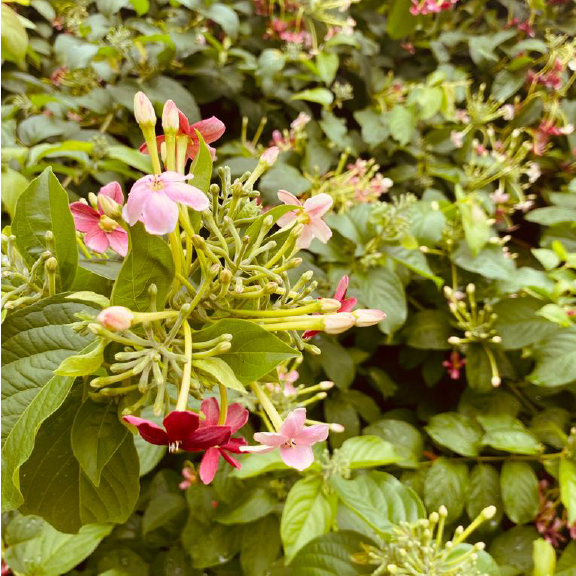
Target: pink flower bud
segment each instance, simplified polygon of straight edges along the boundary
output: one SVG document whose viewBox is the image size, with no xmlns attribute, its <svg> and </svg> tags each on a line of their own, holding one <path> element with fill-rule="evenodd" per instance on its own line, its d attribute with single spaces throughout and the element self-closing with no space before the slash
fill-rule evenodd
<svg viewBox="0 0 576 576">
<path fill-rule="evenodd" d="M 153 105 L 146 95 L 140 91 L 134 95 L 134 115 L 136 120 L 140 126 L 151 127 L 155 126 L 156 122 L 156 116 Z"/>
<path fill-rule="evenodd" d="M 356 318 L 352 313 L 344 312 L 328 315 L 324 317 L 324 331 L 330 334 L 338 334 L 344 332 L 356 324 Z"/>
<path fill-rule="evenodd" d="M 340 310 L 342 303 L 340 300 L 333 298 L 322 298 L 319 300 L 321 312 L 328 313 L 334 313 Z"/>
<path fill-rule="evenodd" d="M 133 312 L 127 308 L 122 306 L 112 306 L 101 311 L 97 317 L 98 322 L 105 328 L 114 332 L 119 332 L 124 331 L 130 328 L 134 317 Z"/>
<path fill-rule="evenodd" d="M 164 132 L 171 132 L 175 133 L 178 132 L 180 123 L 179 118 L 179 111 L 176 105 L 172 100 L 168 100 L 165 104 L 163 111 L 162 120 L 162 124 Z"/>
<path fill-rule="evenodd" d="M 380 322 L 385 319 L 386 315 L 383 311 L 375 309 L 358 309 L 352 313 L 355 318 L 355 325 L 358 327 L 366 327 L 371 326 Z"/>
<path fill-rule="evenodd" d="M 98 198 L 99 207 L 104 214 L 109 217 L 113 219 L 117 219 L 121 217 L 122 213 L 122 206 L 115 201 L 115 200 L 108 196 L 101 194 Z"/>
<path fill-rule="evenodd" d="M 260 161 L 265 163 L 269 167 L 273 166 L 278 158 L 279 152 L 279 148 L 276 146 L 272 146 L 264 151 L 260 158 Z"/>
</svg>

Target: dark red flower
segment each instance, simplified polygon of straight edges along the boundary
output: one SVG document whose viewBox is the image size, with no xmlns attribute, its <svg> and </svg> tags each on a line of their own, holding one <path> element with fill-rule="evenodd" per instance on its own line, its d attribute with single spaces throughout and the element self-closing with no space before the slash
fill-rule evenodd
<svg viewBox="0 0 576 576">
<path fill-rule="evenodd" d="M 209 484 L 213 479 L 216 473 L 220 456 L 235 468 L 240 468 L 240 462 L 230 455 L 231 453 L 240 454 L 240 446 L 248 444 L 242 437 L 230 438 L 227 441 L 209 448 L 205 453 L 202 459 L 199 469 L 199 474 L 201 479 L 204 484 Z M 230 430 L 230 434 L 233 434 L 246 424 L 249 414 L 247 410 L 237 403 L 233 403 L 228 408 L 225 425 Z M 220 408 L 215 398 L 209 398 L 202 402 L 201 410 L 207 418 L 200 424 L 200 430 L 207 427 L 215 428 L 220 416 Z"/>
<path fill-rule="evenodd" d="M 143 439 L 154 445 L 165 445 L 169 447 L 170 452 L 178 452 L 182 451 L 197 452 L 206 450 L 214 446 L 226 444 L 230 440 L 231 430 L 229 426 L 207 425 L 200 426 L 200 419 L 198 415 L 189 411 L 173 411 L 163 419 L 164 430 L 153 422 L 134 416 L 123 416 L 124 420 L 137 428 Z"/>
</svg>

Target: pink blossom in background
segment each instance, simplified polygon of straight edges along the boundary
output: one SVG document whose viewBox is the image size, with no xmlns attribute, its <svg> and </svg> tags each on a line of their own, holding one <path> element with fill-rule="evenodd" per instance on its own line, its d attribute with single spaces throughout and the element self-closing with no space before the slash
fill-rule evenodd
<svg viewBox="0 0 576 576">
<path fill-rule="evenodd" d="M 196 482 L 197 478 L 193 471 L 189 466 L 185 466 L 182 470 L 182 475 L 184 479 L 179 484 L 179 489 L 184 490 L 189 489 L 192 484 Z"/>
<path fill-rule="evenodd" d="M 123 218 L 132 226 L 139 220 L 143 221 L 146 231 L 151 234 L 160 235 L 172 232 L 176 226 L 178 219 L 178 203 L 184 204 L 198 211 L 206 210 L 209 206 L 208 197 L 199 189 L 184 182 L 194 176 L 190 175 L 182 175 L 176 172 L 167 171 L 159 175 L 149 175 L 139 179 L 133 186 L 123 211 Z"/>
<path fill-rule="evenodd" d="M 281 427 L 279 432 L 260 432 L 254 434 L 254 439 L 262 446 L 244 446 L 240 447 L 241 452 L 266 453 L 279 448 L 281 457 L 285 464 L 300 471 L 309 467 L 314 459 L 312 447 L 315 443 L 326 440 L 330 427 L 326 424 L 319 424 L 308 427 L 305 426 L 306 414 L 306 408 L 298 408 L 289 413 Z"/>
<path fill-rule="evenodd" d="M 457 350 L 453 350 L 450 355 L 450 360 L 443 361 L 442 365 L 446 368 L 451 378 L 455 380 L 459 378 L 461 369 L 463 368 L 466 362 L 466 358 L 461 358 Z"/>
<path fill-rule="evenodd" d="M 293 194 L 281 189 L 278 193 L 279 200 L 288 205 L 293 205 L 301 209 L 285 214 L 276 221 L 281 228 L 286 228 L 292 226 L 299 218 L 304 221 L 304 228 L 301 235 L 297 241 L 297 247 L 302 249 L 308 248 L 315 237 L 323 243 L 327 243 L 332 235 L 332 231 L 321 218 L 331 209 L 333 203 L 333 199 L 329 194 L 322 193 L 307 199 L 303 204 Z"/>
<path fill-rule="evenodd" d="M 128 239 L 127 232 L 115 221 L 104 213 L 100 203 L 100 197 L 105 196 L 110 198 L 120 206 L 124 204 L 124 197 L 119 182 L 112 182 L 101 188 L 97 196 L 97 205 L 96 209 L 83 202 L 75 202 L 69 205 L 77 231 L 85 233 L 84 242 L 88 247 L 99 253 L 105 252 L 109 247 L 120 255 L 125 256 L 128 250 Z"/>
<path fill-rule="evenodd" d="M 222 457 L 231 465 L 236 468 L 240 468 L 240 462 L 230 455 L 240 453 L 240 448 L 246 444 L 245 438 L 239 437 L 235 438 L 229 437 L 227 441 L 211 447 L 204 453 L 199 469 L 199 474 L 200 478 L 204 484 L 209 484 L 213 479 L 216 473 L 220 457 Z M 237 403 L 229 405 L 224 426 L 230 430 L 230 434 L 232 435 L 245 425 L 249 416 L 249 411 Z M 202 413 L 206 416 L 205 420 L 201 422 L 199 430 L 211 427 L 216 427 L 220 416 L 220 409 L 218 402 L 215 398 L 208 398 L 203 401 L 201 407 Z"/>
<path fill-rule="evenodd" d="M 410 8 L 410 13 L 415 16 L 420 15 L 425 15 L 433 13 L 438 13 L 442 11 L 450 9 L 459 0 L 411 0 L 413 5 Z"/>
</svg>

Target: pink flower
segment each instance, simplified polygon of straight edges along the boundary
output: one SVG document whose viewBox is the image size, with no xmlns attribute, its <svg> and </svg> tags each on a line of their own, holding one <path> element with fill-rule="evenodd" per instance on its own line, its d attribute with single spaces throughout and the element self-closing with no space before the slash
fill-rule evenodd
<svg viewBox="0 0 576 576">
<path fill-rule="evenodd" d="M 184 490 L 189 489 L 192 484 L 196 482 L 197 478 L 193 471 L 189 466 L 185 466 L 182 470 L 182 475 L 184 479 L 179 484 L 179 489 Z"/>
<path fill-rule="evenodd" d="M 237 454 L 240 453 L 240 447 L 247 443 L 242 437 L 232 438 L 229 437 L 226 442 L 210 447 L 203 456 L 199 469 L 199 474 L 201 479 L 204 484 L 209 484 L 213 479 L 216 473 L 220 456 L 235 468 L 240 468 L 240 463 L 229 454 L 233 453 Z M 233 434 L 246 424 L 249 414 L 247 410 L 237 403 L 234 403 L 229 406 L 226 418 L 225 427 L 229 429 L 231 434 Z M 207 427 L 217 427 L 218 420 L 220 416 L 220 408 L 215 398 L 209 398 L 202 401 L 201 410 L 207 418 L 200 425 L 200 430 Z"/>
<path fill-rule="evenodd" d="M 184 182 L 194 175 L 184 175 L 171 171 L 167 171 L 159 175 L 148 175 L 138 180 L 133 186 L 123 211 L 123 218 L 132 226 L 139 220 L 143 221 L 146 231 L 152 234 L 161 235 L 173 232 L 178 220 L 178 203 L 182 203 L 198 211 L 206 210 L 209 205 L 208 199 L 202 191 Z"/>
<path fill-rule="evenodd" d="M 460 371 L 463 367 L 467 359 L 461 359 L 457 350 L 453 350 L 450 356 L 450 360 L 443 361 L 442 365 L 447 368 L 450 378 L 457 380 L 460 376 Z"/>
<path fill-rule="evenodd" d="M 382 321 L 386 318 L 386 314 L 382 311 L 377 309 L 358 309 L 352 313 L 356 320 L 355 325 L 358 327 L 366 327 L 371 326 L 377 324 Z"/>
<path fill-rule="evenodd" d="M 156 116 L 154 108 L 150 100 L 143 92 L 139 91 L 134 96 L 134 116 L 139 125 L 147 127 L 153 127 L 156 123 Z"/>
<path fill-rule="evenodd" d="M 232 431 L 229 426 L 206 425 L 200 427 L 200 420 L 198 415 L 190 411 L 173 411 L 163 419 L 164 430 L 153 422 L 134 416 L 124 416 L 123 420 L 136 427 L 141 437 L 146 441 L 155 445 L 164 445 L 169 447 L 169 451 L 174 453 L 182 451 L 195 452 L 207 450 L 211 447 L 228 443 Z"/>
<path fill-rule="evenodd" d="M 101 253 L 105 252 L 109 247 L 120 255 L 125 256 L 128 250 L 128 239 L 127 232 L 114 220 L 105 214 L 101 204 L 101 197 L 108 197 L 120 206 L 125 202 L 119 182 L 111 182 L 99 190 L 96 209 L 83 202 L 74 202 L 69 206 L 75 223 L 76 230 L 85 233 L 84 243 L 96 252 Z"/>
<path fill-rule="evenodd" d="M 346 274 L 340 280 L 338 284 L 333 298 L 341 302 L 341 305 L 337 312 L 351 312 L 357 304 L 357 299 L 353 297 L 346 299 L 346 295 L 349 283 L 349 278 Z M 309 330 L 303 333 L 302 337 L 306 339 L 310 338 L 319 333 L 319 331 Z"/>
<path fill-rule="evenodd" d="M 271 147 L 267 148 L 261 156 L 260 160 L 270 167 L 274 165 L 278 157 L 280 150 L 276 145 Z"/>
<path fill-rule="evenodd" d="M 305 427 L 306 413 L 306 408 L 298 408 L 289 413 L 281 427 L 279 432 L 261 432 L 254 434 L 254 439 L 262 446 L 244 446 L 240 448 L 240 452 L 268 453 L 279 447 L 282 459 L 286 465 L 301 471 L 309 467 L 314 459 L 312 445 L 328 438 L 329 428 L 328 424 L 321 424 Z"/>
<path fill-rule="evenodd" d="M 207 119 L 191 124 L 189 122 L 186 116 L 174 105 L 178 113 L 179 119 L 179 128 L 178 133 L 189 137 L 190 141 L 187 150 L 187 159 L 191 159 L 195 158 L 199 150 L 199 140 L 194 130 L 198 130 L 207 145 L 219 139 L 225 132 L 225 124 L 217 118 L 213 116 Z M 161 135 L 156 137 L 157 147 L 160 152 L 161 145 L 165 140 L 165 136 Z M 147 154 L 148 150 L 145 142 L 140 148 L 140 152 Z M 214 160 L 215 158 L 215 149 L 209 146 L 208 147 Z"/>
<path fill-rule="evenodd" d="M 121 306 L 112 306 L 102 310 L 97 317 L 98 322 L 105 328 L 115 332 L 128 330 L 131 326 L 134 319 L 134 314 L 128 308 Z"/>
<path fill-rule="evenodd" d="M 295 210 L 284 215 L 277 220 L 278 225 L 283 228 L 292 226 L 297 220 L 305 222 L 304 228 L 296 244 L 298 248 L 308 248 L 315 237 L 319 239 L 322 243 L 327 243 L 332 235 L 332 231 L 322 219 L 331 207 L 333 203 L 333 199 L 330 195 L 323 193 L 319 194 L 308 199 L 302 204 L 293 194 L 281 189 L 278 193 L 278 197 L 284 204 L 297 206 L 300 210 Z"/>
</svg>

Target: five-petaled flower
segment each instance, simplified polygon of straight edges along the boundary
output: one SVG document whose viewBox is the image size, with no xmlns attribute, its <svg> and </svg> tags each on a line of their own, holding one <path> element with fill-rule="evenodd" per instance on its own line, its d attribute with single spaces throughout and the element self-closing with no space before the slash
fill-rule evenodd
<svg viewBox="0 0 576 576">
<path fill-rule="evenodd" d="M 200 478 L 204 484 L 208 484 L 212 482 L 217 470 L 219 460 L 221 455 L 230 465 L 236 468 L 240 468 L 240 462 L 230 455 L 240 453 L 240 447 L 246 444 L 244 438 L 238 437 L 236 438 L 229 438 L 226 442 L 210 447 L 203 456 L 199 469 L 199 474 Z M 246 424 L 250 413 L 238 403 L 229 404 L 224 426 L 230 430 L 230 434 L 233 434 Z M 220 408 L 215 398 L 209 398 L 202 401 L 201 410 L 206 417 L 200 424 L 200 429 L 207 427 L 215 427 L 220 416 Z"/>
<path fill-rule="evenodd" d="M 306 413 L 306 408 L 298 408 L 289 413 L 278 432 L 260 432 L 254 434 L 254 439 L 262 446 L 241 446 L 240 452 L 267 453 L 279 447 L 281 457 L 285 464 L 300 471 L 309 467 L 314 460 L 312 445 L 328 438 L 329 428 L 328 424 L 317 424 L 309 427 L 305 427 Z"/>
<path fill-rule="evenodd" d="M 162 420 L 165 430 L 153 422 L 134 416 L 124 416 L 123 420 L 136 427 L 141 437 L 151 444 L 168 446 L 170 451 L 175 453 L 183 451 L 194 452 L 204 451 L 214 446 L 224 445 L 230 440 L 231 430 L 229 426 L 207 425 L 200 426 L 200 419 L 198 415 L 190 411 L 173 411 Z"/>
<path fill-rule="evenodd" d="M 443 361 L 442 365 L 446 368 L 451 379 L 457 380 L 460 376 L 460 371 L 464 366 L 466 362 L 466 358 L 461 358 L 457 350 L 453 350 L 450 355 L 450 359 Z"/>
<path fill-rule="evenodd" d="M 84 243 L 96 252 L 101 253 L 105 252 L 109 247 L 120 255 L 125 256 L 128 250 L 128 239 L 127 232 L 113 219 L 106 215 L 101 202 L 103 197 L 107 197 L 120 206 L 124 203 L 124 197 L 119 182 L 111 182 L 100 189 L 97 198 L 96 209 L 83 202 L 74 202 L 70 206 L 76 229 L 80 232 L 85 233 Z"/>
<path fill-rule="evenodd" d="M 280 217 L 277 221 L 278 225 L 283 228 L 291 227 L 295 222 L 301 222 L 305 225 L 301 234 L 297 241 L 297 247 L 303 249 L 308 248 L 315 237 L 319 239 L 322 243 L 327 243 L 332 235 L 332 231 L 322 218 L 330 209 L 333 203 L 333 198 L 325 192 L 307 199 L 303 205 L 299 199 L 292 194 L 284 190 L 280 190 L 278 193 L 279 200 L 288 205 L 293 205 L 299 208 Z"/>
<path fill-rule="evenodd" d="M 206 195 L 199 189 L 186 183 L 194 175 L 184 175 L 171 171 L 167 171 L 159 175 L 149 175 L 139 179 L 133 186 L 123 211 L 123 218 L 132 226 L 139 220 L 143 221 L 146 231 L 151 234 L 162 235 L 173 231 L 178 221 L 178 203 L 184 204 L 198 211 L 206 210 L 209 206 L 209 201 Z"/>
<path fill-rule="evenodd" d="M 219 139 L 225 133 L 225 127 L 224 123 L 214 116 L 210 118 L 191 124 L 187 118 L 178 108 L 179 124 L 178 135 L 189 136 L 189 141 L 186 154 L 187 159 L 194 159 L 198 153 L 200 148 L 200 143 L 197 135 L 196 130 L 200 133 L 207 145 Z M 156 137 L 157 146 L 159 152 L 163 142 L 165 142 L 165 136 L 161 135 Z M 145 142 L 140 148 L 140 152 L 148 154 L 147 144 Z M 213 159 L 215 159 L 215 149 L 209 146 L 208 147 Z"/>
<path fill-rule="evenodd" d="M 346 295 L 349 283 L 349 278 L 346 274 L 340 280 L 338 284 L 333 298 L 341 302 L 341 305 L 337 312 L 351 312 L 357 304 L 357 299 L 353 297 L 346 299 Z M 302 337 L 306 339 L 310 338 L 319 333 L 317 330 L 308 330 L 303 333 Z"/>
</svg>

